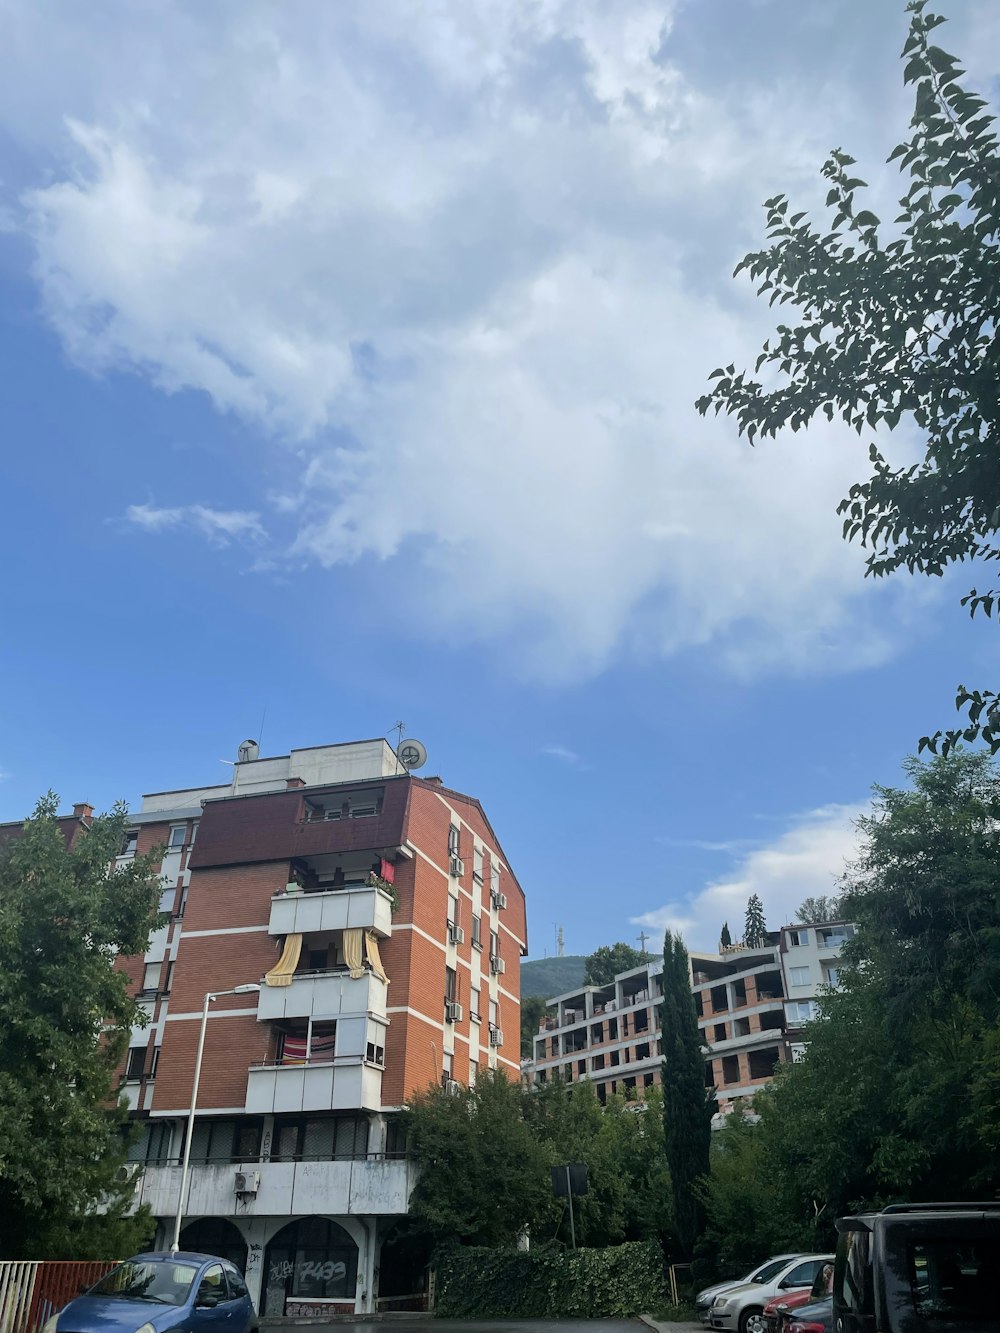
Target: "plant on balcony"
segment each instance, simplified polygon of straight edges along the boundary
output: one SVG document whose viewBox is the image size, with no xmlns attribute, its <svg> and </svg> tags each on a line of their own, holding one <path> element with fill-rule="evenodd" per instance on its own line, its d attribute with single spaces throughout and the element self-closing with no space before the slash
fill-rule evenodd
<svg viewBox="0 0 1000 1333">
<path fill-rule="evenodd" d="M 390 902 L 390 909 L 393 914 L 398 910 L 399 900 L 394 884 L 372 871 L 366 882 L 366 886 L 377 888 L 387 896 Z"/>
</svg>

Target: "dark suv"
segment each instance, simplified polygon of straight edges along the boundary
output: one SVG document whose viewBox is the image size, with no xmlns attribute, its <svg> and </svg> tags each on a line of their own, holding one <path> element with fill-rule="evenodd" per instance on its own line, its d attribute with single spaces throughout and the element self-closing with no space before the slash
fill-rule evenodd
<svg viewBox="0 0 1000 1333">
<path fill-rule="evenodd" d="M 833 1289 L 834 1333 L 996 1333 L 1000 1323 L 997 1275 L 1000 1270 L 1000 1203 L 970 1203 L 895 1204 L 879 1212 L 837 1219 L 838 1238 Z"/>
</svg>

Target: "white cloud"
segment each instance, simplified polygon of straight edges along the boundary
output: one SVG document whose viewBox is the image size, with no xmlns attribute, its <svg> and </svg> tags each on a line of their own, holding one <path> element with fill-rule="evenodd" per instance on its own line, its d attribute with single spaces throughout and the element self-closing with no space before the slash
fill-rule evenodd
<svg viewBox="0 0 1000 1333">
<path fill-rule="evenodd" d="M 170 391 L 194 389 L 271 433 L 278 459 L 258 488 L 276 514 L 275 555 L 332 567 L 367 557 L 388 562 L 387 577 L 412 584 L 406 604 L 425 629 L 508 641 L 524 669 L 555 677 L 598 671 L 619 654 L 656 658 L 697 647 L 733 670 L 840 670 L 886 660 L 902 635 L 901 589 L 863 584 L 859 552 L 843 546 L 833 506 L 864 468 L 866 443 L 831 427 L 751 452 L 724 421 L 697 419 L 692 404 L 719 358 L 751 360 L 770 318 L 728 275 L 734 256 L 760 239 L 758 201 L 779 185 L 815 202 L 832 106 L 850 146 L 874 143 L 877 162 L 895 134 L 859 97 L 860 75 L 824 68 L 823 98 L 800 72 L 805 56 L 822 67 L 821 43 L 750 79 L 751 59 L 711 80 L 676 53 L 679 6 L 672 0 L 487 0 L 417 8 L 391 0 L 372 6 L 171 5 L 122 12 L 113 32 L 49 0 L 27 7 L 0 0 L 16 38 L 0 56 L 0 119 L 18 143 L 53 165 L 23 193 L 18 223 L 31 239 L 45 310 L 75 360 L 97 371 L 133 369 Z M 163 533 L 187 524 L 233 537 L 189 506 L 131 520 Z M 895 79 L 896 30 L 868 15 L 871 59 Z"/>
<path fill-rule="evenodd" d="M 216 545 L 227 545 L 233 540 L 254 543 L 266 541 L 267 535 L 257 513 L 232 510 L 221 510 L 198 504 L 176 507 L 156 507 L 148 503 L 126 507 L 125 519 L 128 523 L 150 533 L 161 533 L 171 529 L 182 528 L 194 529 Z"/>
<path fill-rule="evenodd" d="M 580 757 L 578 753 L 566 747 L 556 744 L 547 744 L 541 748 L 541 753 L 549 757 L 554 758 L 571 765 L 576 765 L 580 763 Z"/>
<path fill-rule="evenodd" d="M 796 909 L 806 897 L 836 894 L 838 879 L 860 846 L 855 821 L 871 809 L 867 804 L 832 804 L 801 814 L 790 821 L 790 827 L 775 840 L 743 854 L 732 871 L 689 896 L 663 904 L 631 919 L 633 924 L 661 931 L 668 929 L 681 932 L 690 949 L 716 951 L 722 924 L 727 921 L 734 939 L 741 936 L 747 901 L 755 893 L 761 898 L 770 930 L 794 921 Z"/>
</svg>

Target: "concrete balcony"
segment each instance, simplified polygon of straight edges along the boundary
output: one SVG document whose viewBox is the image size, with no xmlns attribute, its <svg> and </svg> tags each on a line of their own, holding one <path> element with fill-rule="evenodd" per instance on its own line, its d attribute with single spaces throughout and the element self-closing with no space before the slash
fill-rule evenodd
<svg viewBox="0 0 1000 1333">
<path fill-rule="evenodd" d="M 245 1106 L 248 1114 L 260 1114 L 357 1109 L 381 1111 L 382 1068 L 353 1055 L 322 1063 L 270 1065 L 257 1066 L 249 1068 Z"/>
<path fill-rule="evenodd" d="M 371 1014 L 384 1017 L 386 1012 L 386 983 L 368 971 L 361 978 L 351 978 L 347 969 L 327 972 L 308 972 L 296 975 L 288 987 L 263 986 L 258 997 L 257 1017 L 261 1021 L 312 1017 L 323 1020 Z"/>
<path fill-rule="evenodd" d="M 371 929 L 384 939 L 392 935 L 392 906 L 390 897 L 383 889 L 358 886 L 327 891 L 292 894 L 278 894 L 273 897 L 268 928 L 271 935 L 328 933 L 353 928 Z"/>
<path fill-rule="evenodd" d="M 406 1159 L 372 1159 L 367 1160 L 298 1162 L 256 1162 L 191 1166 L 186 1216 L 288 1216 L 298 1214 L 404 1215 L 416 1176 L 416 1164 Z M 146 1202 L 156 1217 L 172 1216 L 176 1212 L 181 1175 L 181 1166 L 148 1166 L 136 1185 L 135 1208 Z M 235 1195 L 235 1172 L 260 1173 L 260 1186 L 256 1195 Z"/>
</svg>

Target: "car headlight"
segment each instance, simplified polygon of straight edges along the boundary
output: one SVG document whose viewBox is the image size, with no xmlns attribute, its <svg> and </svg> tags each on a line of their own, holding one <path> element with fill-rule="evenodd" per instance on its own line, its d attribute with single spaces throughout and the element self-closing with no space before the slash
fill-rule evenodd
<svg viewBox="0 0 1000 1333">
<path fill-rule="evenodd" d="M 150 1322 L 146 1322 L 135 1331 L 135 1333 L 155 1333 L 154 1325 Z"/>
<path fill-rule="evenodd" d="M 716 1297 L 713 1308 L 721 1310 L 732 1303 L 725 1295 L 721 1295 Z"/>
</svg>

